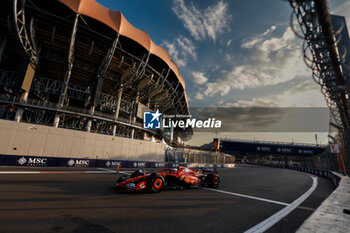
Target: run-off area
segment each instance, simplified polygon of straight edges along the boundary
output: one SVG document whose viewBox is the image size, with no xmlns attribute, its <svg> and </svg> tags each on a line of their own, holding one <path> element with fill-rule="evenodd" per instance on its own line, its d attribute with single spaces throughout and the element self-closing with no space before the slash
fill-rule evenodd
<svg viewBox="0 0 350 233">
<path fill-rule="evenodd" d="M 307 174 L 292 170 L 247 166 L 235 168 L 218 170 L 222 182 L 218 189 L 225 192 L 216 192 L 205 189 L 177 190 L 166 190 L 157 194 L 144 193 L 140 194 L 118 193 L 113 189 L 117 178 L 131 171 L 120 170 L 122 173 L 100 169 L 44 168 L 16 168 L 4 167 L 0 168 L 0 232 L 82 232 L 86 233 L 93 232 L 105 233 L 118 232 L 148 232 L 152 233 L 161 232 L 244 232 L 255 228 L 260 223 L 287 207 L 310 189 L 314 184 L 313 179 Z M 302 223 L 321 203 L 333 190 L 332 184 L 324 178 L 318 178 L 316 188 L 307 199 L 291 212 L 267 230 L 267 232 L 294 232 Z M 29 172 L 38 171 L 42 173 L 17 173 L 21 171 Z"/>
</svg>

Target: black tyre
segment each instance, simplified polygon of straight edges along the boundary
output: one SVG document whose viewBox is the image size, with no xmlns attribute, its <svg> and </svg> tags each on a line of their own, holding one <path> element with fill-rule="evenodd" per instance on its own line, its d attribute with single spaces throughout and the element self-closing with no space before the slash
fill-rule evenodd
<svg viewBox="0 0 350 233">
<path fill-rule="evenodd" d="M 141 170 L 136 170 L 138 171 L 135 171 L 131 174 L 130 178 L 132 178 L 145 175 L 145 173 Z"/>
<path fill-rule="evenodd" d="M 160 192 L 164 188 L 165 182 L 164 178 L 161 176 L 155 173 L 151 174 L 147 182 L 147 189 L 151 192 L 156 193 Z"/>
<path fill-rule="evenodd" d="M 218 187 L 220 183 L 220 179 L 218 175 L 216 174 L 211 173 L 210 175 L 209 173 L 205 179 L 205 184 L 209 187 L 213 188 L 217 188 Z"/>
</svg>

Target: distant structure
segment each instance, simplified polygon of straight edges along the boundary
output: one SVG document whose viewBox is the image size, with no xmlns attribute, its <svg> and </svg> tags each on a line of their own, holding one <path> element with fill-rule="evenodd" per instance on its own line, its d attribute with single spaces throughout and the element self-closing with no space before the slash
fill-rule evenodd
<svg viewBox="0 0 350 233">
<path fill-rule="evenodd" d="M 125 18 L 121 12 L 108 9 L 93 0 L 1 0 L 0 6 L 0 155 L 8 156 L 34 156 L 149 161 L 164 161 L 167 144 L 180 144 L 192 137 L 193 133 L 192 128 L 168 130 L 143 128 L 143 111 L 155 111 L 169 115 L 175 114 L 188 115 L 189 110 L 184 81 L 177 66 L 171 59 L 167 50 L 153 43 L 148 33 L 132 26 Z M 20 160 L 16 160 L 16 164 L 21 165 Z"/>
<path fill-rule="evenodd" d="M 262 156 L 271 155 L 282 156 L 305 157 L 314 156 L 320 154 L 326 150 L 326 146 L 324 145 L 305 144 L 297 143 L 275 142 L 269 141 L 242 140 L 236 139 L 221 139 L 215 138 L 213 141 L 213 150 L 218 150 L 225 153 L 234 155 L 251 156 Z"/>
<path fill-rule="evenodd" d="M 303 40 L 303 50 L 305 63 L 311 70 L 314 81 L 321 86 L 321 91 L 324 96 L 331 113 L 332 123 L 339 131 L 341 146 L 341 157 L 344 163 L 345 171 L 346 175 L 350 173 L 350 114 L 349 110 L 350 74 L 350 65 L 349 61 L 350 57 L 349 50 L 349 35 L 344 17 L 340 16 L 330 16 L 326 0 L 307 0 L 303 1 L 295 0 L 288 0 L 293 10 L 291 17 L 291 27 L 295 34 Z M 298 23 L 299 27 L 295 27 L 294 21 Z"/>
<path fill-rule="evenodd" d="M 135 139 L 158 140 L 170 141 L 162 130 L 146 130 L 142 128 L 142 112 L 158 110 L 164 114 L 190 114 L 185 89 L 185 82 L 177 66 L 171 59 L 167 51 L 153 42 L 147 32 L 135 28 L 127 21 L 121 12 L 108 9 L 93 0 L 30 0 L 1 0 L 0 8 L 0 119 L 43 125 Z M 179 142 L 189 140 L 192 136 L 192 129 L 175 130 L 172 137 Z"/>
<path fill-rule="evenodd" d="M 350 76 L 350 41 L 349 32 L 348 32 L 346 20 L 344 16 L 332 15 L 331 16 L 331 20 L 334 33 L 336 36 L 337 47 L 343 74 L 346 79 L 349 80 Z M 347 82 L 345 86 L 339 88 L 344 90 L 349 91 L 350 87 L 350 83 Z"/>
</svg>

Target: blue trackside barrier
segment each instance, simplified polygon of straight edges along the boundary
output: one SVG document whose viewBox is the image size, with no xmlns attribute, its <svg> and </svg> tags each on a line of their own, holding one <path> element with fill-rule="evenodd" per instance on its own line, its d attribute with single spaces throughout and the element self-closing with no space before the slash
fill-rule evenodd
<svg viewBox="0 0 350 233">
<path fill-rule="evenodd" d="M 96 167 L 97 165 L 97 160 L 93 159 L 71 158 L 47 157 L 35 156 L 27 156 L 7 155 L 0 155 L 0 164 L 4 166 L 23 166 L 46 167 L 54 167 L 52 166 L 59 167 Z"/>
<path fill-rule="evenodd" d="M 120 160 L 97 159 L 79 158 L 50 157 L 38 156 L 9 155 L 0 154 L 0 166 L 11 166 L 34 167 L 84 167 L 97 168 L 95 167 L 104 168 L 116 168 L 119 164 L 119 168 L 157 168 L 161 169 L 166 168 L 176 168 L 180 166 L 188 166 L 202 168 L 207 167 L 212 168 L 216 168 L 233 167 L 226 164 L 185 164 L 174 162 L 156 162 L 142 161 Z"/>
<path fill-rule="evenodd" d="M 42 167 L 88 167 L 95 168 L 93 167 L 110 168 L 116 168 L 118 164 L 120 168 L 173 168 L 178 167 L 181 163 L 156 162 L 140 161 L 118 160 L 95 159 L 81 158 L 74 158 L 54 157 L 32 156 L 6 155 L 0 155 L 0 165 L 5 166 Z"/>
</svg>

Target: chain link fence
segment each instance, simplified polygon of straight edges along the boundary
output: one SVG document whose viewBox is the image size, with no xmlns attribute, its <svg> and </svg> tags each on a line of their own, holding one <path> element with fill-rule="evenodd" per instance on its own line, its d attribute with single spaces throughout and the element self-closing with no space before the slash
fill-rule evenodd
<svg viewBox="0 0 350 233">
<path fill-rule="evenodd" d="M 208 151 L 204 150 L 188 148 L 184 148 L 170 147 L 170 146 L 166 148 L 165 153 L 166 159 L 165 157 L 166 162 L 175 162 L 190 163 L 213 164 L 231 164 L 235 162 L 235 156 L 226 154 L 221 152 Z"/>
</svg>

